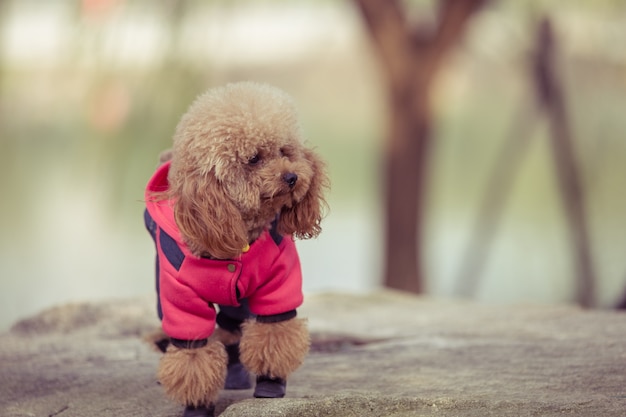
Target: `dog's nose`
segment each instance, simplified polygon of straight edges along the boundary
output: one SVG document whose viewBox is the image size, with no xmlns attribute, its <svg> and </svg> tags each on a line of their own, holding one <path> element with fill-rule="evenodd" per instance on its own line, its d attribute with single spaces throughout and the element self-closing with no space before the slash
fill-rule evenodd
<svg viewBox="0 0 626 417">
<path fill-rule="evenodd" d="M 292 188 L 294 187 L 296 183 L 298 178 L 297 174 L 290 172 L 289 173 L 285 173 L 282 177 L 283 181 L 285 181 L 291 189 Z"/>
</svg>

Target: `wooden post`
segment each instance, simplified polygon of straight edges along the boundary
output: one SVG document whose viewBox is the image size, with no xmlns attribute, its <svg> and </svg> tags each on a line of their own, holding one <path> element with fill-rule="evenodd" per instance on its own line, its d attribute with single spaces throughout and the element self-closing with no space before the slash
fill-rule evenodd
<svg viewBox="0 0 626 417">
<path fill-rule="evenodd" d="M 555 73 L 554 62 L 556 43 L 551 23 L 548 18 L 544 18 L 539 27 L 537 38 L 537 54 L 534 61 L 535 65 L 534 70 L 536 91 L 539 104 L 543 107 L 549 120 L 550 136 L 555 167 L 564 207 L 568 220 L 573 249 L 573 260 L 576 266 L 577 279 L 576 286 L 576 297 L 579 304 L 584 307 L 591 307 L 594 303 L 594 292 L 595 274 L 590 239 L 587 222 L 584 192 L 575 153 L 573 136 L 570 127 L 563 90 Z"/>
<path fill-rule="evenodd" d="M 470 16 L 483 5 L 484 0 L 443 0 L 439 2 L 438 17 L 434 28 L 409 25 L 399 0 L 355 0 L 381 58 L 388 85 L 390 130 L 387 138 L 384 158 L 385 176 L 385 259 L 384 282 L 386 286 L 416 293 L 423 292 L 421 236 L 423 228 L 423 211 L 426 192 L 430 144 L 432 140 L 432 123 L 430 96 L 433 81 L 445 55 L 459 40 Z"/>
</svg>

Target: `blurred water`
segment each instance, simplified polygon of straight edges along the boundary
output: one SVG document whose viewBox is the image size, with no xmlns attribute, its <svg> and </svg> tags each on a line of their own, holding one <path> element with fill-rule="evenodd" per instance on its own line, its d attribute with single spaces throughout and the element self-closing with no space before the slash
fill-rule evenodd
<svg viewBox="0 0 626 417">
<path fill-rule="evenodd" d="M 99 199 L 83 191 L 74 190 L 48 200 L 47 209 L 39 211 L 26 235 L 7 243 L 6 238 L 0 256 L 1 295 L 0 331 L 18 319 L 59 303 L 154 295 L 154 252 L 153 243 L 143 228 L 142 205 L 138 200 L 132 210 L 135 221 L 130 223 L 112 221 Z M 547 225 L 523 225 L 513 222 L 503 224 L 503 232 L 495 241 L 476 295 L 478 299 L 489 302 L 570 302 L 573 294 L 573 277 L 566 238 L 558 221 Z M 306 294 L 327 291 L 364 292 L 380 287 L 381 255 L 382 248 L 380 219 L 377 208 L 340 205 L 323 221 L 324 231 L 317 239 L 298 242 L 305 277 L 304 288 Z M 460 259 L 468 239 L 467 225 L 453 213 L 434 217 L 429 226 L 426 241 L 425 261 L 428 292 L 433 296 L 446 297 L 453 295 L 459 274 Z M 605 242 L 596 252 L 600 253 L 599 271 L 604 278 L 599 284 L 598 299 L 606 304 L 612 302 L 621 289 L 623 262 L 603 262 L 608 258 L 618 258 L 619 251 L 612 242 Z"/>
<path fill-rule="evenodd" d="M 96 191 L 66 187 L 64 193 L 54 188 L 39 196 L 48 203 L 29 218 L 30 227 L 19 230 L 8 230 L 9 234 L 4 236 L 0 253 L 0 307 L 0 330 L 5 329 L 16 320 L 60 303 L 154 295 L 154 246 L 143 225 L 143 205 L 138 199 L 130 209 L 131 219 L 111 217 Z M 487 260 L 475 298 L 486 302 L 513 303 L 525 302 L 538 303 L 571 302 L 574 292 L 573 274 L 567 237 L 557 209 L 545 213 L 547 219 L 538 223 L 521 223 L 517 220 L 504 221 Z M 376 204 L 364 206 L 337 204 L 323 222 L 324 231 L 317 239 L 298 242 L 305 277 L 304 288 L 306 294 L 325 291 L 362 292 L 381 287 L 382 236 L 379 209 Z M 469 240 L 467 219 L 452 211 L 431 216 L 425 238 L 425 267 L 427 290 L 431 296 L 452 297 L 459 279 L 463 278 L 458 266 Z M 599 280 L 597 298 L 599 305 L 610 305 L 622 291 L 624 260 L 620 250 L 621 234 L 615 234 L 612 239 L 602 239 L 596 249 Z"/>
<path fill-rule="evenodd" d="M 129 227 L 111 221 L 97 200 L 76 192 L 51 201 L 45 211 L 38 212 L 41 217 L 34 222 L 40 226 L 26 231 L 30 234 L 22 240 L 28 247 L 7 244 L 0 254 L 0 274 L 1 279 L 0 304 L 2 311 L 0 318 L 0 330 L 6 329 L 17 319 L 34 314 L 42 309 L 61 303 L 154 295 L 154 246 L 148 234 L 143 230 L 142 205 L 138 202 L 135 211 L 136 222 Z M 305 277 L 304 286 L 305 293 L 325 291 L 364 291 L 376 287 L 379 281 L 379 243 L 375 237 L 378 233 L 375 221 L 364 212 L 337 212 L 333 211 L 324 222 L 324 232 L 318 239 L 298 242 Z"/>
</svg>

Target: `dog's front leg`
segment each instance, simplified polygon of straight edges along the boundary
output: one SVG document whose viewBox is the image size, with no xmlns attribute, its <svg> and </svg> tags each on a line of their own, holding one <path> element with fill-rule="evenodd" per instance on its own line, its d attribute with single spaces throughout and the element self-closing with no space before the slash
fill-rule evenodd
<svg viewBox="0 0 626 417">
<path fill-rule="evenodd" d="M 287 377 L 301 365 L 309 350 L 310 339 L 305 319 L 293 318 L 278 322 L 264 322 L 264 316 L 259 316 L 255 319 L 248 321 L 243 325 L 243 332 L 240 344 L 241 361 L 247 369 L 257 375 L 257 384 L 253 396 L 263 398 L 279 398 L 285 395 Z"/>
<path fill-rule="evenodd" d="M 220 391 L 224 386 L 228 358 L 224 347 L 220 342 L 192 341 L 180 341 L 172 338 L 172 344 L 168 347 L 167 351 L 161 359 L 158 372 L 158 378 L 167 395 L 174 400 L 186 406 L 183 417 L 213 417 L 215 403 Z"/>
</svg>

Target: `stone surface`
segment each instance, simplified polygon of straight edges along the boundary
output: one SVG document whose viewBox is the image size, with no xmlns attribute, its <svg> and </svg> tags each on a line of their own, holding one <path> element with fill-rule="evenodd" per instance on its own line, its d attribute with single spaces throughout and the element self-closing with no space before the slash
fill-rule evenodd
<svg viewBox="0 0 626 417">
<path fill-rule="evenodd" d="M 460 301 L 439 301 L 384 291 L 367 295 L 326 294 L 308 297 L 299 314 L 308 317 L 314 341 L 312 351 L 303 366 L 289 380 L 285 399 L 251 399 L 252 390 L 223 391 L 216 413 L 224 417 L 244 416 L 339 416 L 344 417 L 395 416 L 626 416 L 626 314 L 612 311 L 584 311 L 568 306 L 492 306 Z M 2 336 L 0 347 L 0 416 L 116 417 L 133 416 L 180 417 L 182 408 L 165 399 L 155 377 L 159 357 L 140 338 L 158 326 L 151 299 L 61 306 L 20 322 Z"/>
</svg>

